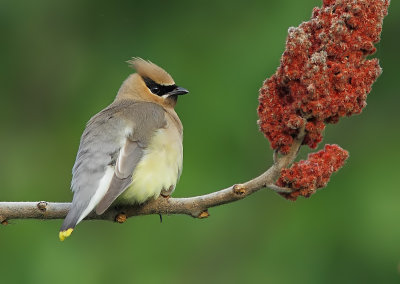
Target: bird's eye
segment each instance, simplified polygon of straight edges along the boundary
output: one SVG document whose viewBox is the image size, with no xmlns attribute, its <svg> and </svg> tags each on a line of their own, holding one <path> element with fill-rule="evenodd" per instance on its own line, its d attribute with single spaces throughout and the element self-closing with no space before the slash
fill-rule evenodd
<svg viewBox="0 0 400 284">
<path fill-rule="evenodd" d="M 156 86 L 155 86 L 150 89 L 153 94 L 158 94 L 160 90 L 160 88 Z"/>
</svg>

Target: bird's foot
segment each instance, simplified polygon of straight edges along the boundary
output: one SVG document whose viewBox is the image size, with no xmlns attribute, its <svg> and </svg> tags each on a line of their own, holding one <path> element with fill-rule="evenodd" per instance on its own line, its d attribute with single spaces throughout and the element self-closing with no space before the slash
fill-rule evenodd
<svg viewBox="0 0 400 284">
<path fill-rule="evenodd" d="M 164 198 L 168 199 L 167 200 L 172 196 L 165 194 L 161 193 L 160 195 Z"/>
</svg>

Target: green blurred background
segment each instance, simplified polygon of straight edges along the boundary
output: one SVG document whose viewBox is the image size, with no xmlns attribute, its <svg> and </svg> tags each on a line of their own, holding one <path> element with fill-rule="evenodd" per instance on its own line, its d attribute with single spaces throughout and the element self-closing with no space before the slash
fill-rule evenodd
<svg viewBox="0 0 400 284">
<path fill-rule="evenodd" d="M 253 178 L 271 165 L 272 152 L 267 141 L 258 130 L 256 112 L 258 92 L 263 80 L 275 72 L 283 51 L 288 28 L 309 19 L 313 7 L 322 5 L 320 0 L 241 1 L 49 1 L 10 1 L 0 0 L 0 93 L 1 201 L 70 201 L 72 197 L 69 187 L 72 168 L 81 134 L 88 119 L 112 101 L 121 83 L 132 72 L 124 62 L 134 55 L 152 60 L 172 74 L 178 84 L 190 90 L 190 94 L 179 100 L 177 110 L 185 127 L 184 171 L 174 196 L 184 197 L 203 194 Z M 69 240 L 60 243 L 57 234 L 62 221 L 15 220 L 8 226 L 0 226 L 0 283 L 11 283 L 133 283 L 400 283 L 400 258 L 399 121 L 399 43 L 400 9 L 399 1 L 392 1 L 377 54 L 384 72 L 375 84 L 363 114 L 327 127 L 324 143 L 339 143 L 352 154 L 346 166 L 333 177 L 327 188 L 310 198 L 291 203 L 266 189 L 241 201 L 211 209 L 209 219 L 198 220 L 185 216 L 165 216 L 161 225 L 158 216 L 132 217 L 123 225 L 100 221 L 82 222 Z M 300 155 L 304 158 L 309 149 L 303 149 Z"/>
</svg>

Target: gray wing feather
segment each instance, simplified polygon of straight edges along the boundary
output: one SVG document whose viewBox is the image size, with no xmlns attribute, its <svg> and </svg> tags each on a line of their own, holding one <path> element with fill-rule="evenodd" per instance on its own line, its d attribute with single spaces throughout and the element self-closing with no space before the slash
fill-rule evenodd
<svg viewBox="0 0 400 284">
<path fill-rule="evenodd" d="M 137 142 L 126 139 L 125 145 L 121 149 L 118 157 L 116 162 L 114 175 L 110 184 L 108 191 L 99 203 L 96 208 L 96 213 L 100 215 L 106 210 L 125 189 L 129 186 L 132 181 L 132 175 L 134 170 L 136 166 L 139 162 L 143 155 L 143 149 L 139 146 Z"/>
<path fill-rule="evenodd" d="M 109 207 L 117 198 L 132 182 L 132 175 L 137 165 L 140 161 L 143 155 L 143 151 L 146 147 L 154 131 L 166 125 L 165 114 L 162 108 L 158 105 L 152 103 L 148 103 L 142 105 L 139 109 L 134 112 L 125 112 L 124 115 L 130 120 L 137 121 L 133 134 L 127 137 L 124 145 L 120 150 L 115 166 L 115 171 L 108 191 L 96 207 L 96 213 L 100 215 L 106 211 Z"/>
<path fill-rule="evenodd" d="M 72 170 L 72 177 L 71 188 L 74 194 L 71 208 L 61 228 L 61 232 L 70 228 L 74 228 L 83 212 L 87 207 L 91 198 L 95 193 L 101 179 L 105 173 L 107 165 L 112 164 L 115 154 L 118 150 L 118 145 L 115 141 L 118 134 L 116 130 L 120 128 L 121 121 L 116 120 L 114 116 L 120 109 L 110 106 L 93 117 L 88 123 L 82 135 L 79 148 L 74 166 Z"/>
<path fill-rule="evenodd" d="M 121 149 L 115 165 L 115 173 L 117 177 L 122 179 L 126 178 L 131 175 L 132 175 L 133 171 L 137 164 L 140 160 L 142 156 L 143 150 L 136 141 L 132 141 L 127 138 L 124 145 Z"/>
<path fill-rule="evenodd" d="M 93 117 L 88 123 L 81 138 L 79 149 L 72 172 L 73 176 L 71 184 L 71 188 L 74 193 L 74 197 L 72 202 L 72 206 L 61 228 L 61 231 L 70 228 L 74 228 L 82 213 L 88 206 L 89 202 L 96 192 L 99 182 L 105 173 L 107 166 L 115 166 L 121 151 L 121 140 L 125 135 L 125 130 L 128 125 L 132 128 L 132 132 L 127 141 L 129 141 L 124 158 L 120 159 L 121 168 L 115 167 L 118 169 L 114 175 L 107 194 L 110 199 L 118 197 L 131 182 L 133 171 L 143 154 L 143 150 L 147 145 L 152 133 L 159 128 L 164 127 L 165 123 L 165 116 L 164 111 L 161 106 L 151 103 L 128 101 L 119 101 L 114 103 Z M 111 203 L 108 202 L 103 204 L 104 211 L 108 208 Z"/>
</svg>

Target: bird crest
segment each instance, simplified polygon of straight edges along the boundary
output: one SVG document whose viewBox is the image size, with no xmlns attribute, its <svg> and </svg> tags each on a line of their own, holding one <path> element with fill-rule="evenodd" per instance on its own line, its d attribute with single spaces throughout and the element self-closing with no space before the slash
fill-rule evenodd
<svg viewBox="0 0 400 284">
<path fill-rule="evenodd" d="M 133 57 L 131 60 L 127 61 L 132 68 L 135 69 L 138 74 L 143 78 L 148 78 L 161 85 L 171 85 L 175 84 L 174 80 L 173 79 L 169 73 L 168 73 L 163 69 L 155 64 L 151 62 L 138 57 Z"/>
</svg>

